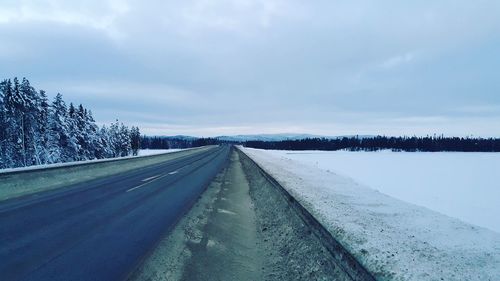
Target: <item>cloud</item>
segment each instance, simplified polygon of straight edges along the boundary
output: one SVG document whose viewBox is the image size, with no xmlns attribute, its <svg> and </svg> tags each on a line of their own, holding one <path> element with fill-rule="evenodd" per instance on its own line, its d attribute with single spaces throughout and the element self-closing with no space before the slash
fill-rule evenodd
<svg viewBox="0 0 500 281">
<path fill-rule="evenodd" d="M 385 69 L 391 69 L 399 66 L 405 64 L 407 64 L 413 61 L 414 59 L 414 55 L 411 53 L 405 53 L 407 54 L 395 56 L 388 59 L 383 62 L 380 66 Z"/>
<path fill-rule="evenodd" d="M 280 15 L 280 10 L 285 9 L 287 5 L 283 2 L 274 0 L 265 1 L 261 0 L 254 1 L 248 0 L 224 0 L 220 1 L 200 0 L 194 1 L 185 1 L 180 9 L 180 18 L 185 26 L 192 29 L 216 29 L 232 31 L 241 31 L 249 27 L 265 28 L 271 25 L 274 18 Z"/>
<path fill-rule="evenodd" d="M 456 108 L 451 109 L 451 111 L 461 114 L 474 115 L 493 115 L 500 116 L 500 104 L 494 105 L 480 104 L 478 105 L 467 105 Z"/>
<path fill-rule="evenodd" d="M 475 3 L 468 1 L 415 1 L 411 2 L 358 0 L 354 1 L 322 0 L 308 2 L 293 0 L 191 0 L 181 1 L 97 0 L 77 1 L 49 0 L 11 0 L 0 3 L 0 72 L 7 76 L 28 76 L 35 86 L 46 89 L 51 95 L 61 91 L 68 99 L 92 107 L 97 119 L 110 120 L 117 118 L 130 122 L 140 122 L 156 132 L 165 124 L 202 132 L 229 131 L 264 132 L 299 130 L 310 133 L 345 131 L 355 127 L 360 131 L 375 118 L 381 122 L 366 130 L 385 132 L 407 131 L 399 124 L 410 121 L 412 116 L 454 118 L 474 117 L 471 112 L 452 110 L 473 105 L 500 106 L 500 86 L 497 82 L 499 60 L 498 47 L 500 40 L 500 2 L 492 0 Z M 428 121 L 429 130 L 437 126 Z M 472 129 L 464 125 L 464 133 Z"/>
<path fill-rule="evenodd" d="M 0 13 L 0 24 L 33 23 L 46 22 L 50 22 L 68 25 L 76 25 L 93 28 L 104 32 L 113 37 L 120 37 L 120 34 L 114 26 L 114 22 L 117 18 L 126 14 L 130 9 L 125 1 L 118 0 L 96 1 L 87 1 L 79 0 L 75 1 L 53 0 L 47 1 L 24 0 L 16 2 L 16 1 L 7 2 Z"/>
</svg>

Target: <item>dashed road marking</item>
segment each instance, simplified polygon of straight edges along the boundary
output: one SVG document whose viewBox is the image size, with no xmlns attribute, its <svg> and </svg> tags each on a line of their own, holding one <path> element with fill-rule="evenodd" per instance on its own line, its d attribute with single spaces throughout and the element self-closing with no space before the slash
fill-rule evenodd
<svg viewBox="0 0 500 281">
<path fill-rule="evenodd" d="M 142 180 L 142 182 L 144 182 L 149 181 L 158 177 L 162 175 L 161 174 L 159 175 L 153 176 Z"/>
<path fill-rule="evenodd" d="M 146 182 L 138 186 L 129 189 L 125 192 L 130 192 L 142 187 L 148 184 L 165 177 L 171 175 L 177 174 L 180 170 L 190 165 L 187 165 L 177 170 L 170 172 L 166 174 L 162 174 L 147 178 L 142 180 L 142 182 Z"/>
<path fill-rule="evenodd" d="M 236 215 L 238 214 L 234 212 L 229 210 L 219 208 L 219 209 L 216 210 L 220 213 L 223 213 L 231 215 Z"/>
<path fill-rule="evenodd" d="M 155 181 L 165 177 L 169 175 L 167 174 L 159 176 L 158 176 L 153 179 L 142 184 L 138 186 L 128 189 L 126 192 L 130 192 L 137 189 L 142 187 Z"/>
</svg>

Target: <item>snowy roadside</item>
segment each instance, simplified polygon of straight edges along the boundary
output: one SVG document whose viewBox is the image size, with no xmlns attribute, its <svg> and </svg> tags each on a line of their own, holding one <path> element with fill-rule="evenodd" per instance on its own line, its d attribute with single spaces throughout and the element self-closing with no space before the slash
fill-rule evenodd
<svg viewBox="0 0 500 281">
<path fill-rule="evenodd" d="M 500 280 L 500 234 L 489 230 L 467 224 L 461 221 L 418 206 L 401 201 L 359 184 L 348 178 L 285 158 L 275 156 L 263 150 L 242 148 L 243 151 L 272 176 L 313 215 L 319 220 L 338 242 L 352 254 L 379 280 Z"/>
<path fill-rule="evenodd" d="M 381 151 L 374 152 L 360 151 L 304 151 L 266 150 L 266 152 L 279 157 L 283 157 L 325 170 L 332 171 L 339 175 L 348 177 L 359 183 L 406 202 L 421 206 L 475 225 L 485 227 L 500 233 L 500 179 L 500 175 L 497 171 L 500 166 L 500 153 L 462 152 L 403 152 Z"/>
</svg>

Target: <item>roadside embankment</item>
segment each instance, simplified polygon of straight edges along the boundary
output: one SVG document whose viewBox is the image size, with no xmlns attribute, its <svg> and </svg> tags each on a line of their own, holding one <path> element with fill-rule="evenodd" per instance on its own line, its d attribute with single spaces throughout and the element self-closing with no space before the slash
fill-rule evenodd
<svg viewBox="0 0 500 281">
<path fill-rule="evenodd" d="M 312 216 L 304 209 L 288 194 L 284 193 L 281 187 L 258 167 L 255 162 L 244 154 L 238 151 L 240 158 L 250 186 L 250 194 L 255 206 L 258 229 L 261 239 L 261 246 L 265 249 L 264 258 L 266 265 L 263 269 L 267 280 L 357 280 L 369 281 L 373 279 L 347 253 L 338 248 L 333 249 L 327 242 L 325 237 L 320 235 L 321 225 L 317 224 Z"/>
<path fill-rule="evenodd" d="M 65 163 L 38 167 L 36 166 L 24 168 L 0 171 L 0 201 L 39 192 L 58 188 L 124 172 L 156 164 L 180 157 L 191 155 L 200 151 L 209 149 L 211 147 L 202 147 L 169 153 L 136 157 L 129 157 L 80 162 Z"/>
<path fill-rule="evenodd" d="M 331 254 L 310 228 L 290 205 L 288 200 L 262 175 L 257 167 L 245 156 L 234 150 L 228 167 L 220 173 L 195 205 L 177 225 L 158 245 L 131 276 L 130 280 L 147 280 L 151 281 L 166 280 L 188 280 L 192 281 L 231 280 L 353 280 L 332 258 Z"/>
<path fill-rule="evenodd" d="M 430 210 L 398 200 L 329 171 L 323 170 L 285 158 L 273 156 L 264 150 L 241 148 L 265 173 L 288 193 L 290 200 L 295 200 L 320 223 L 333 239 L 332 243 L 347 251 L 377 280 L 500 280 L 500 234 L 483 228 L 474 226 Z"/>
</svg>

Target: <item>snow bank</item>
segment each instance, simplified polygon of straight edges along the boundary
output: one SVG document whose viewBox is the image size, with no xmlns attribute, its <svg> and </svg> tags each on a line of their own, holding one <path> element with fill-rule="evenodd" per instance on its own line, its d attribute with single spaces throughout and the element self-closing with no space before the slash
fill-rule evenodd
<svg viewBox="0 0 500 281">
<path fill-rule="evenodd" d="M 242 150 L 278 181 L 329 230 L 333 237 L 358 259 L 379 280 L 500 280 L 500 234 L 486 229 L 467 224 L 461 221 L 415 205 L 404 202 L 357 183 L 346 177 L 283 157 L 277 156 L 263 150 L 243 148 Z"/>
<path fill-rule="evenodd" d="M 366 185 L 398 199 L 431 209 L 452 217 L 458 218 L 466 222 L 491 229 L 500 233 L 500 174 L 498 170 L 500 166 L 500 153 L 457 153 L 453 152 L 421 153 L 393 152 L 389 151 L 375 152 L 319 151 L 288 151 L 268 150 L 267 152 L 275 156 L 284 157 L 337 173 L 342 176 L 347 176 L 362 184 Z"/>
<path fill-rule="evenodd" d="M 138 156 L 144 156 L 155 155 L 159 154 L 170 153 L 183 150 L 184 149 L 142 149 L 138 151 Z"/>
</svg>

